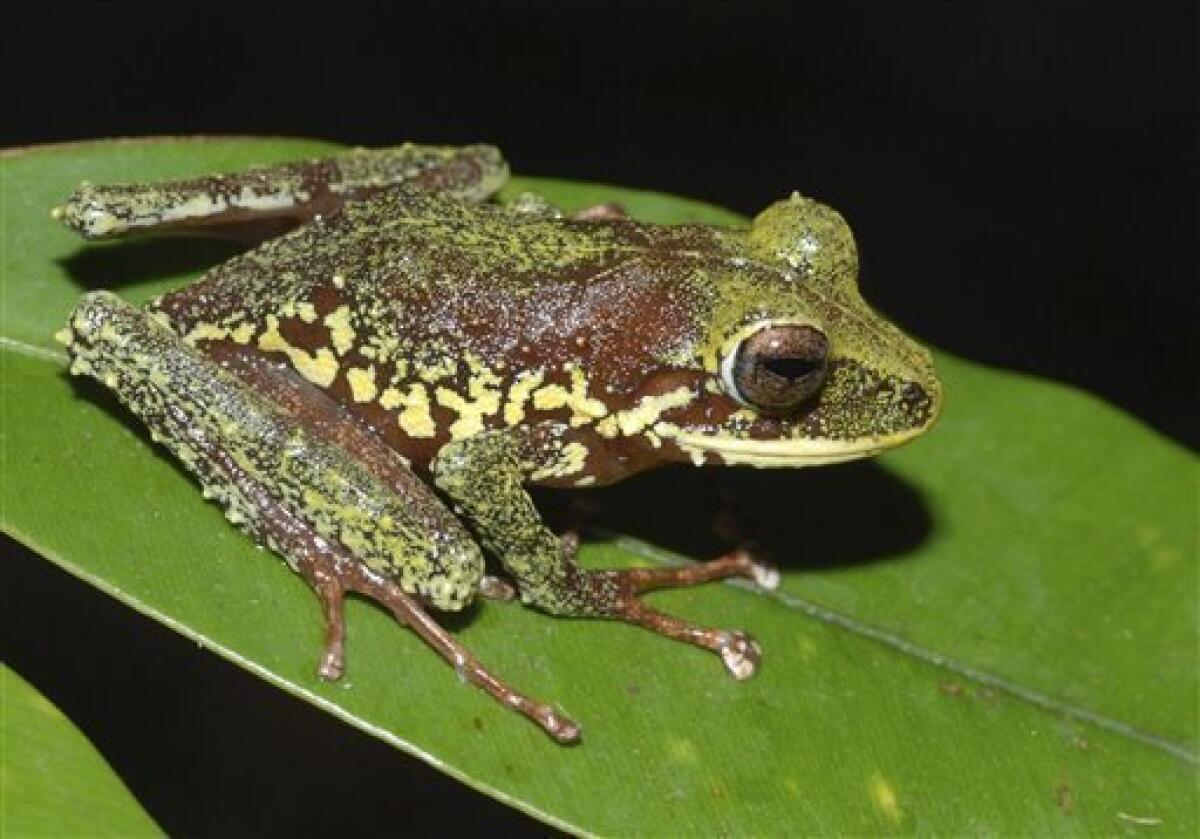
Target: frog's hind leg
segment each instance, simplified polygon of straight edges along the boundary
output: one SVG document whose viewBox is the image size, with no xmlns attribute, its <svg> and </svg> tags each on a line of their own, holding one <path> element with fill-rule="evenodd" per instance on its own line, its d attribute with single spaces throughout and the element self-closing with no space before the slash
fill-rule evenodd
<svg viewBox="0 0 1200 839">
<path fill-rule="evenodd" d="M 453 666 L 460 677 L 481 688 L 506 706 L 517 711 L 533 721 L 560 743 L 573 743 L 580 739 L 581 729 L 577 723 L 551 706 L 533 699 L 515 690 L 493 674 L 442 627 L 432 619 L 426 610 L 411 596 L 405 593 L 395 582 L 371 573 L 364 566 L 356 565 L 355 572 L 363 579 L 355 584 L 355 590 L 386 606 L 398 621 L 408 626 L 444 659 Z"/>
<path fill-rule="evenodd" d="M 384 189 L 405 185 L 479 201 L 501 188 L 507 177 L 507 167 L 498 151 L 491 146 L 441 147 L 408 144 L 386 149 L 359 149 L 341 154 L 222 174 L 151 183 L 103 185 L 83 184 L 52 215 L 87 239 L 111 238 L 139 232 L 203 232 L 249 242 L 261 241 L 318 217 L 336 214 L 346 202 L 362 200 Z"/>
<path fill-rule="evenodd" d="M 371 570 L 325 540 L 312 540 L 295 546 L 289 555 L 297 557 L 296 570 L 307 579 L 321 601 L 326 621 L 326 642 L 318 672 L 324 678 L 339 679 L 344 665 L 344 594 L 350 591 L 371 598 L 390 610 L 399 622 L 406 625 L 456 669 L 459 676 L 481 688 L 506 705 L 531 718 L 559 742 L 575 742 L 581 733 L 578 724 L 552 707 L 523 695 L 495 676 L 433 619 L 417 599 L 405 593 L 393 580 Z M 309 386 L 285 368 L 233 344 L 219 343 L 209 345 L 208 356 L 274 404 L 334 445 L 355 453 L 358 461 L 415 505 L 429 491 L 393 451 L 362 430 L 348 412 L 322 394 L 314 394 Z M 509 600 L 516 596 L 510 584 L 498 578 L 484 575 L 479 579 L 478 592 L 489 599 Z"/>
<path fill-rule="evenodd" d="M 326 622 L 325 646 L 317 672 L 324 679 L 337 680 L 344 671 L 344 597 L 348 591 L 366 596 L 387 608 L 398 622 L 408 627 L 454 668 L 459 677 L 484 690 L 500 702 L 529 718 L 560 743 L 573 743 L 580 739 L 581 729 L 577 723 L 551 706 L 522 694 L 497 677 L 431 617 L 423 605 L 388 578 L 372 571 L 334 544 L 320 537 L 282 509 L 272 509 L 264 518 L 269 521 L 267 537 L 311 585 L 321 602 Z"/>
<path fill-rule="evenodd" d="M 355 592 L 377 601 L 457 669 L 458 675 L 530 719 L 561 743 L 579 739 L 579 725 L 553 708 L 523 695 L 498 679 L 431 618 L 420 599 L 401 588 L 401 581 L 441 608 L 458 608 L 473 595 L 484 565 L 476 545 L 434 494 L 382 443 L 339 413 L 344 409 L 269 362 L 232 349 L 207 355 L 188 345 L 159 320 L 104 291 L 86 295 L 73 312 L 66 335 L 73 373 L 90 375 L 108 386 L 149 428 L 154 439 L 166 445 L 201 482 L 206 496 L 221 501 L 230 520 L 279 554 L 311 584 L 321 600 L 327 624 L 319 672 L 328 679 L 340 676 L 344 665 L 344 595 Z"/>
<path fill-rule="evenodd" d="M 326 628 L 324 649 L 317 670 L 319 677 L 328 680 L 339 680 L 343 674 L 345 658 L 345 639 L 344 608 L 345 586 L 335 564 L 331 563 L 318 544 L 305 544 L 293 555 L 292 560 L 296 571 L 308 581 L 321 603 Z"/>
<path fill-rule="evenodd" d="M 560 743 L 577 743 L 581 733 L 579 724 L 549 705 L 522 694 L 497 677 L 433 619 L 417 599 L 407 594 L 393 581 L 338 553 L 329 543 L 311 539 L 299 550 L 300 558 L 296 568 L 310 583 L 321 600 L 326 620 L 326 644 L 317 673 L 323 678 L 335 680 L 341 677 L 344 665 L 344 594 L 349 591 L 368 597 L 388 608 L 397 621 L 407 626 L 454 668 L 458 676 L 484 690 L 503 704 L 529 718 Z"/>
<path fill-rule="evenodd" d="M 556 453 L 570 448 L 566 433 L 515 430 L 484 433 L 448 444 L 431 465 L 438 485 L 458 503 L 476 529 L 483 544 L 500 558 L 507 570 L 516 577 L 522 601 L 557 615 L 619 619 L 718 654 L 730 674 L 741 680 L 755 674 L 760 658 L 760 646 L 745 632 L 700 626 L 655 610 L 643 603 L 639 596 L 654 589 L 689 586 L 732 577 L 743 577 L 770 588 L 778 583 L 778 574 L 742 550 L 711 561 L 678 568 L 591 570 L 580 567 L 575 558 L 578 541 L 573 532 L 558 538 L 544 524 L 523 485 L 526 476 L 556 467 Z"/>
</svg>

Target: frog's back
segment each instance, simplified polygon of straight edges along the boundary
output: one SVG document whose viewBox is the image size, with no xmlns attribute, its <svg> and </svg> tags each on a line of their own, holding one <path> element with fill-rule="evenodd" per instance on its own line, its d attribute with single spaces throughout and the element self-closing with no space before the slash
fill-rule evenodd
<svg viewBox="0 0 1200 839">
<path fill-rule="evenodd" d="M 192 289 L 185 289 L 174 306 L 203 289 L 211 306 L 229 303 L 245 307 L 251 298 L 259 308 L 270 309 L 311 295 L 320 287 L 334 284 L 339 291 L 348 284 L 362 293 L 397 301 L 432 293 L 446 295 L 478 286 L 511 296 L 531 293 L 540 286 L 587 281 L 618 263 L 678 250 L 700 251 L 715 245 L 708 227 L 664 227 L 626 222 L 578 221 L 518 212 L 496 205 L 468 203 L 417 192 L 397 190 L 348 207 L 334 219 L 320 219 L 215 268 Z"/>
<path fill-rule="evenodd" d="M 238 344 L 289 360 L 299 373 L 376 426 L 396 426 L 395 414 L 408 437 L 445 439 L 444 430 L 463 414 L 437 405 L 442 389 L 458 396 L 442 398 L 445 404 L 480 404 L 479 392 L 493 386 L 507 393 L 519 373 L 539 369 L 546 383 L 569 376 L 571 368 L 604 372 L 610 392 L 661 364 L 657 357 L 691 315 L 668 285 L 679 275 L 680 258 L 700 264 L 717 257 L 718 241 L 711 229 L 558 219 L 399 190 L 348 208 L 335 218 L 316 221 L 214 268 L 199 282 L 161 299 L 156 305 L 189 342 L 200 345 L 213 341 Z M 502 411 L 481 413 L 480 424 L 501 423 Z"/>
</svg>

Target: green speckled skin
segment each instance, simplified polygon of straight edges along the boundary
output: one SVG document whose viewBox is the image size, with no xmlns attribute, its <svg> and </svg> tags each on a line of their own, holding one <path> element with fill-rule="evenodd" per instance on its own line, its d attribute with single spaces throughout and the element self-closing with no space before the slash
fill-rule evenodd
<svg viewBox="0 0 1200 839">
<path fill-rule="evenodd" d="M 610 210 L 568 218 L 534 196 L 504 206 L 482 201 L 503 183 L 507 166 L 491 147 L 433 148 L 412 145 L 168 184 L 81 188 L 55 215 L 88 238 L 197 227 L 259 240 L 293 227 L 208 272 L 201 280 L 137 311 L 103 291 L 83 298 L 64 334 L 76 373 L 92 375 L 114 390 L 252 535 L 285 555 L 321 592 L 354 562 L 440 609 L 458 609 L 476 594 L 483 569 L 482 552 L 463 526 L 417 476 L 431 477 L 480 541 L 514 577 L 523 601 L 556 614 L 618 617 L 714 650 L 739 679 L 752 673 L 759 651 L 747 635 L 699 628 L 649 610 L 635 598 L 646 587 L 685 585 L 734 574 L 768 579 L 749 559 L 727 558 L 688 572 L 588 572 L 575 564 L 573 546 L 545 528 L 524 486 L 599 486 L 670 461 L 795 468 L 868 456 L 922 434 L 935 420 L 942 396 L 929 354 L 868 308 L 857 292 L 857 255 L 850 231 L 836 211 L 797 195 L 769 206 L 747 230 L 637 223 Z"/>
<path fill-rule="evenodd" d="M 443 609 L 457 609 L 472 599 L 483 571 L 483 555 L 456 519 L 429 493 L 406 497 L 339 448 L 311 433 L 288 414 L 183 342 L 162 322 L 105 291 L 86 296 L 72 315 L 72 373 L 96 377 L 128 404 L 149 427 L 155 440 L 164 444 L 200 480 L 205 494 L 222 504 L 230 521 L 276 551 L 281 547 L 277 531 L 264 518 L 257 492 L 267 492 L 322 538 L 339 542 L 359 563 L 397 580 L 404 589 Z"/>
</svg>

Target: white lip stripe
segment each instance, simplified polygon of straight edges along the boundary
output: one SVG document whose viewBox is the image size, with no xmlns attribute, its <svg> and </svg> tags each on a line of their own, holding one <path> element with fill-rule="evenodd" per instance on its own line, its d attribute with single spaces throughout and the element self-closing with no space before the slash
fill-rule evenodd
<svg viewBox="0 0 1200 839">
<path fill-rule="evenodd" d="M 849 441 L 827 440 L 765 440 L 727 439 L 679 430 L 663 435 L 671 437 L 680 447 L 718 455 L 727 463 L 733 465 L 743 464 L 770 467 L 798 467 L 831 464 L 873 456 L 900 445 L 920 435 L 926 427 L 919 427 L 894 434 Z"/>
</svg>

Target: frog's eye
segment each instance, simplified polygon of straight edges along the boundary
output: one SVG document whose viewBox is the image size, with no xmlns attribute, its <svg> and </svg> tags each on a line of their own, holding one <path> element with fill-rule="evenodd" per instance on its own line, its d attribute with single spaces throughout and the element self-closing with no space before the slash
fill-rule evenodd
<svg viewBox="0 0 1200 839">
<path fill-rule="evenodd" d="M 725 389 L 733 397 L 765 414 L 784 415 L 792 412 L 819 390 L 825 379 L 829 346 L 826 336 L 818 329 L 805 325 L 765 325 L 743 339 L 722 361 L 722 378 Z"/>
</svg>

